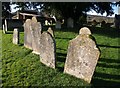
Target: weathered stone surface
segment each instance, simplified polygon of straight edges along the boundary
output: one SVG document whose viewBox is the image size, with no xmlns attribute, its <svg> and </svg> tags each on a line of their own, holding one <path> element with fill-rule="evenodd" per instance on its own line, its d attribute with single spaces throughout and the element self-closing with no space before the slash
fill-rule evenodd
<svg viewBox="0 0 120 88">
<path fill-rule="evenodd" d="M 8 29 L 7 20 L 5 18 L 5 30 L 7 33 Z"/>
<path fill-rule="evenodd" d="M 61 29 L 61 22 L 59 21 L 57 21 L 55 27 L 57 29 Z"/>
<path fill-rule="evenodd" d="M 56 46 L 54 38 L 51 36 L 52 35 L 47 32 L 43 32 L 41 36 L 40 43 L 40 61 L 44 64 L 52 68 L 55 68 L 56 64 L 56 60 L 55 56 L 56 50 Z"/>
<path fill-rule="evenodd" d="M 45 20 L 45 25 L 48 25 L 48 20 Z"/>
<path fill-rule="evenodd" d="M 86 27 L 84 27 L 79 30 L 79 34 L 84 35 L 91 35 L 91 31 Z"/>
<path fill-rule="evenodd" d="M 74 26 L 74 22 L 72 18 L 68 18 L 67 23 L 67 27 L 69 28 L 73 28 Z"/>
<path fill-rule="evenodd" d="M 95 69 L 97 62 L 99 58 L 100 53 L 97 47 L 96 46 L 95 42 L 90 38 L 90 35 L 91 33 L 89 29 L 85 27 L 86 28 L 81 28 L 80 31 L 79 35 L 74 39 L 72 39 L 69 43 L 67 55 L 65 65 L 64 72 L 72 75 L 78 78 L 80 78 L 88 82 L 89 83 L 90 83 Z"/>
<path fill-rule="evenodd" d="M 41 53 L 39 51 L 39 47 L 41 34 L 41 23 L 39 21 L 38 23 L 36 17 L 32 17 L 32 21 L 31 26 L 32 28 L 31 32 L 32 30 L 32 36 L 31 34 L 32 38 L 32 45 L 33 53 L 37 54 Z"/>
<path fill-rule="evenodd" d="M 24 46 L 27 48 L 32 49 L 32 36 L 31 29 L 32 31 L 31 24 L 31 20 L 29 19 L 28 18 L 24 24 Z"/>
<path fill-rule="evenodd" d="M 54 32 L 50 26 L 47 31 L 48 32 L 52 35 L 53 38 L 54 36 Z"/>
<path fill-rule="evenodd" d="M 15 27 L 13 34 L 13 44 L 19 44 L 19 30 L 16 28 Z"/>
<path fill-rule="evenodd" d="M 3 33 L 6 34 L 5 27 L 5 25 L 3 23 L 2 30 L 3 28 Z"/>
</svg>

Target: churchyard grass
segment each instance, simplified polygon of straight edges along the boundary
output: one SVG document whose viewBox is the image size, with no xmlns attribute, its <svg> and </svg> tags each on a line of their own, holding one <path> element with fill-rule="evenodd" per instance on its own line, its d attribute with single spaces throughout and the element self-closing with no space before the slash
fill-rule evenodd
<svg viewBox="0 0 120 88">
<path fill-rule="evenodd" d="M 89 84 L 85 82 L 84 81 L 69 75 L 63 73 L 65 58 L 66 60 L 67 51 L 69 40 L 73 39 L 74 38 L 78 35 L 78 30 L 73 29 L 69 30 L 67 29 L 55 30 L 56 50 L 57 65 L 56 69 L 52 69 L 46 66 L 41 63 L 40 62 L 39 56 L 32 53 L 32 50 L 30 50 L 24 47 L 23 45 L 24 33 L 22 32 L 20 32 L 20 43 L 21 44 L 17 45 L 12 44 L 12 32 L 10 31 L 6 34 L 4 34 L 2 33 L 2 86 L 76 86 L 93 87 L 97 88 L 102 86 L 106 87 L 107 86 L 116 86 L 116 88 L 120 85 L 120 59 L 119 55 L 118 57 L 120 48 L 119 41 L 120 37 L 115 30 L 116 29 L 111 29 L 108 31 L 107 29 L 103 28 L 92 28 L 92 32 L 94 37 L 95 37 L 97 44 L 101 52 L 101 56 L 100 57 L 95 71 L 93 77 L 91 84 Z M 2 31 L 0 29 L 0 31 L 1 33 Z"/>
</svg>

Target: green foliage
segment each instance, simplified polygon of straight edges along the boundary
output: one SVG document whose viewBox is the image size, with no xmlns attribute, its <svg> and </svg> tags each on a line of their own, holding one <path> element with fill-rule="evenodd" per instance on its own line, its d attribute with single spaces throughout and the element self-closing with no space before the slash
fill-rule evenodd
<svg viewBox="0 0 120 88">
<path fill-rule="evenodd" d="M 120 37 L 116 36 L 113 35 L 118 32 L 115 31 L 117 30 L 112 29 L 111 28 L 112 32 L 110 30 L 107 32 L 101 32 L 100 34 L 100 31 L 106 31 L 106 29 L 102 29 L 96 28 L 92 30 L 92 31 L 98 45 L 101 51 L 101 55 L 98 62 L 91 84 L 88 84 L 84 81 L 64 73 L 63 72 L 65 60 L 66 59 L 67 51 L 69 40 L 70 40 L 74 38 L 78 35 L 78 31 L 77 31 L 74 29 L 68 30 L 70 29 L 56 30 L 55 31 L 55 35 L 56 45 L 57 51 L 56 49 L 57 67 L 56 69 L 52 69 L 40 63 L 40 59 L 39 56 L 32 53 L 31 54 L 32 51 L 28 49 L 23 46 L 24 33 L 22 31 L 20 34 L 20 43 L 21 44 L 17 45 L 12 44 L 12 33 L 4 34 L 2 34 L 2 86 L 49 86 L 54 86 L 58 87 L 60 86 L 83 87 L 87 88 L 92 86 L 92 87 L 96 88 L 100 87 L 117 86 L 115 87 L 119 86 L 120 82 L 120 61 L 118 55 L 119 55 L 119 51 L 118 51 L 120 47 L 118 43 L 118 39 L 120 39 Z"/>
</svg>

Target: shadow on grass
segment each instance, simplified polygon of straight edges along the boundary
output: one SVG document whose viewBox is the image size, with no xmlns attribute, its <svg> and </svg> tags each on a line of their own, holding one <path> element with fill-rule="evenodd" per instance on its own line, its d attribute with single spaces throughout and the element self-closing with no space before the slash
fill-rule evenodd
<svg viewBox="0 0 120 88">
<path fill-rule="evenodd" d="M 106 88 L 107 87 L 108 88 L 113 87 L 114 88 L 118 88 L 120 85 L 120 80 L 119 82 L 120 78 L 120 75 L 119 74 L 115 75 L 117 74 L 111 74 L 105 73 L 95 72 L 93 76 L 93 78 L 92 82 L 91 82 L 94 88 Z M 102 62 L 97 64 L 98 67 L 107 68 L 109 69 L 110 68 L 119 70 L 117 69 L 120 69 L 120 60 L 118 59 L 113 59 L 101 58 L 100 57 L 99 62 Z"/>
<path fill-rule="evenodd" d="M 100 58 L 98 63 L 97 64 L 98 67 L 109 68 L 120 69 L 120 60 L 118 59 L 110 59 L 104 58 Z M 100 63 L 99 64 L 99 62 L 100 62 Z"/>
<path fill-rule="evenodd" d="M 20 43 L 19 46 L 23 46 L 25 44 Z"/>
<path fill-rule="evenodd" d="M 120 64 L 120 60 L 118 59 L 112 59 L 100 58 L 99 60 L 100 62 L 111 63 L 115 63 Z"/>
<path fill-rule="evenodd" d="M 92 33 L 101 35 L 106 36 L 113 38 L 119 38 L 120 37 L 119 33 L 119 30 L 118 30 L 114 28 L 110 28 L 109 26 L 109 28 L 95 27 L 89 27 Z"/>
<path fill-rule="evenodd" d="M 64 67 L 61 67 L 57 66 L 55 67 L 59 70 L 57 71 L 63 72 L 64 71 Z"/>
<path fill-rule="evenodd" d="M 120 37 L 120 33 L 119 35 L 120 31 L 120 30 L 116 29 L 117 28 L 106 27 L 102 28 L 104 27 L 95 27 L 85 26 L 87 27 L 91 30 L 92 34 L 97 34 L 110 37 L 115 38 L 119 38 Z M 82 25 L 81 27 L 71 28 L 73 29 L 66 28 L 62 28 L 62 30 L 58 30 L 57 28 L 58 31 L 71 32 L 79 33 L 80 28 L 84 27 Z"/>
<path fill-rule="evenodd" d="M 114 46 L 102 45 L 98 44 L 99 47 L 103 47 L 114 48 L 120 48 L 120 46 Z"/>
<path fill-rule="evenodd" d="M 13 34 L 13 31 L 7 31 L 6 34 Z"/>
<path fill-rule="evenodd" d="M 64 66 L 59 66 L 61 65 L 59 64 L 63 65 L 65 63 L 66 57 L 67 54 L 63 53 L 61 53 L 57 52 L 56 55 L 57 60 L 58 64 L 57 62 L 57 67 L 56 67 L 59 71 L 63 72 L 64 70 Z"/>
<path fill-rule="evenodd" d="M 72 40 L 74 38 L 67 38 L 55 37 L 55 39 L 63 39 L 68 40 Z"/>
<path fill-rule="evenodd" d="M 26 52 L 25 53 L 26 56 L 30 54 L 30 52 L 31 54 L 33 50 L 28 50 L 30 51 Z"/>
<path fill-rule="evenodd" d="M 62 53 L 58 52 L 56 53 L 57 57 L 60 56 L 64 57 L 65 59 L 67 55 L 66 53 Z"/>
<path fill-rule="evenodd" d="M 111 87 L 118 88 L 120 86 L 120 82 L 114 81 L 110 80 L 112 79 L 115 80 L 119 80 L 120 79 L 120 75 L 114 75 L 102 73 L 95 72 L 94 75 L 94 77 L 91 82 L 93 86 L 93 87 L 98 88 L 102 88 Z M 103 79 L 107 79 L 108 80 L 103 80 Z"/>
<path fill-rule="evenodd" d="M 66 51 L 66 49 L 56 48 L 57 50 L 61 50 Z"/>
<path fill-rule="evenodd" d="M 97 66 L 105 68 L 109 68 L 120 69 L 120 65 L 113 65 L 106 63 L 98 63 Z"/>
<path fill-rule="evenodd" d="M 110 81 L 110 79 L 119 80 L 120 79 L 120 75 L 116 75 L 103 73 L 96 72 L 94 73 L 94 77 L 96 77 L 105 79 L 109 79 Z"/>
</svg>

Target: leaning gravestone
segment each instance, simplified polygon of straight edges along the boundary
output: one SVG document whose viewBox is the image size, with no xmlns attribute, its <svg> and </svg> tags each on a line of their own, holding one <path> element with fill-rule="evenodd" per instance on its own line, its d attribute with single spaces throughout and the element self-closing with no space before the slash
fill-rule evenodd
<svg viewBox="0 0 120 88">
<path fill-rule="evenodd" d="M 37 54 L 41 53 L 39 51 L 39 47 L 41 34 L 41 25 L 39 21 L 38 23 L 36 17 L 32 17 L 31 25 L 32 29 L 31 32 L 32 30 L 32 36 L 31 34 L 32 38 L 32 45 L 33 53 Z"/>
<path fill-rule="evenodd" d="M 73 28 L 74 27 L 74 23 L 72 18 L 68 18 L 67 23 L 67 27 L 69 28 Z"/>
<path fill-rule="evenodd" d="M 56 46 L 55 41 L 51 34 L 47 32 L 43 32 L 41 36 L 40 43 L 40 61 L 44 64 L 49 67 L 54 68 L 56 67 L 56 58 L 55 60 Z"/>
<path fill-rule="evenodd" d="M 19 44 L 19 30 L 16 28 L 15 27 L 13 34 L 13 44 Z"/>
<path fill-rule="evenodd" d="M 49 33 L 53 36 L 51 37 L 54 37 L 54 32 L 50 26 L 47 31 Z"/>
<path fill-rule="evenodd" d="M 67 56 L 65 64 L 64 72 L 68 74 L 70 74 L 78 78 L 80 78 L 88 82 L 89 83 L 90 83 L 95 69 L 97 62 L 99 58 L 100 53 L 98 48 L 96 46 L 95 41 L 92 41 L 94 40 L 90 38 L 93 38 L 89 35 L 91 35 L 91 31 L 88 28 L 84 27 L 85 28 L 81 28 L 80 31 L 79 35 L 74 39 L 72 39 L 69 43 Z"/>
<path fill-rule="evenodd" d="M 29 19 L 27 19 L 24 24 L 24 46 L 27 48 L 32 49 L 32 36 L 31 29 L 32 31 L 31 24 L 31 20 Z"/>
<path fill-rule="evenodd" d="M 59 21 L 57 21 L 55 27 L 57 29 L 61 29 L 61 22 Z"/>
</svg>

